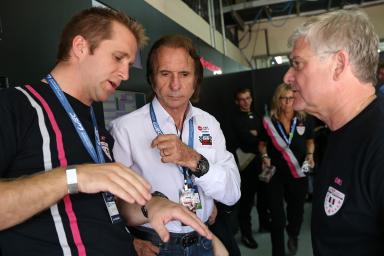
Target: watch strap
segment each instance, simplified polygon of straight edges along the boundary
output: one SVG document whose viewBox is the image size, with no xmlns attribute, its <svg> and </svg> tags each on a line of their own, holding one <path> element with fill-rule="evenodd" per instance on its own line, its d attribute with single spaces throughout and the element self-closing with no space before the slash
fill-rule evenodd
<svg viewBox="0 0 384 256">
<path fill-rule="evenodd" d="M 200 158 L 197 164 L 196 170 L 192 173 L 198 178 L 199 178 L 204 175 L 209 171 L 209 163 L 207 159 L 202 155 L 200 153 Z"/>
<path fill-rule="evenodd" d="M 169 198 L 161 192 L 159 191 L 153 191 L 155 192 L 151 193 L 152 197 L 159 197 L 167 199 Z M 148 210 L 146 206 L 147 205 L 143 205 L 141 208 L 142 213 L 144 217 L 148 218 Z"/>
<path fill-rule="evenodd" d="M 78 189 L 77 174 L 77 170 L 75 166 L 67 166 L 66 170 L 66 174 L 68 193 L 70 194 L 74 194 L 78 193 Z"/>
</svg>

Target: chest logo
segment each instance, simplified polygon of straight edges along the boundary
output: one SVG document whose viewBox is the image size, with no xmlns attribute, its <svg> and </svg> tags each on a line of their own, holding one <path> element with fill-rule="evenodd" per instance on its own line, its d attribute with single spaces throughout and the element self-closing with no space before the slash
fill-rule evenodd
<svg viewBox="0 0 384 256">
<path fill-rule="evenodd" d="M 199 141 L 200 141 L 202 145 L 212 145 L 212 136 L 209 134 L 201 134 L 203 135 L 199 136 Z"/>
<path fill-rule="evenodd" d="M 306 127 L 304 125 L 300 125 L 300 123 L 296 128 L 298 134 L 301 136 L 304 134 Z"/>
<path fill-rule="evenodd" d="M 325 198 L 324 204 L 325 214 L 326 212 L 327 216 L 331 216 L 335 214 L 339 211 L 343 204 L 345 198 L 345 194 L 344 194 L 331 186 L 328 189 L 328 191 Z"/>
</svg>

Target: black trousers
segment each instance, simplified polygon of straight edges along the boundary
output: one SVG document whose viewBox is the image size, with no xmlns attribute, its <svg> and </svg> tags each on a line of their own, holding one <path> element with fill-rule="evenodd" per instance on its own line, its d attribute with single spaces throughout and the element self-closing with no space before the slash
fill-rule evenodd
<svg viewBox="0 0 384 256">
<path fill-rule="evenodd" d="M 271 214 L 271 230 L 272 252 L 273 256 L 285 256 L 284 231 L 285 227 L 289 236 L 297 237 L 299 235 L 301 226 L 303 220 L 304 206 L 308 185 L 307 177 L 297 179 L 292 176 L 288 167 L 277 167 L 275 174 L 267 185 L 267 190 L 268 204 Z M 285 210 L 285 203 L 286 201 L 286 213 Z"/>
<path fill-rule="evenodd" d="M 215 223 L 210 226 L 210 230 L 219 238 L 226 248 L 230 256 L 241 256 L 240 250 L 236 241 L 234 238 L 233 225 L 236 222 L 234 214 L 235 207 L 233 206 L 230 207 L 223 204 L 217 202 L 216 205 L 218 212 Z"/>
<path fill-rule="evenodd" d="M 269 225 L 270 220 L 270 216 L 268 211 L 268 207 L 266 191 L 266 184 L 258 180 L 258 175 L 260 174 L 260 170 L 261 166 L 260 162 L 254 159 L 244 170 L 240 172 L 241 178 L 241 197 L 239 203 L 239 213 L 238 217 L 240 230 L 243 235 L 252 235 L 251 211 L 255 201 L 255 195 L 257 195 L 256 207 L 258 212 L 259 220 L 259 225 L 264 227 Z"/>
</svg>

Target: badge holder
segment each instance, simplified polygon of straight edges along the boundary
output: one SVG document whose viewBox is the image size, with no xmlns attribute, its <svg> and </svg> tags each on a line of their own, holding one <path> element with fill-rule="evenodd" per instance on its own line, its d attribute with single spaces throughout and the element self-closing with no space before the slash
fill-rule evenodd
<svg viewBox="0 0 384 256">
<path fill-rule="evenodd" d="M 263 165 L 262 167 L 262 171 L 259 175 L 259 180 L 265 182 L 265 183 L 269 183 L 272 177 L 275 173 L 276 171 L 276 167 L 272 165 L 270 166 Z"/>
<path fill-rule="evenodd" d="M 195 194 L 192 188 L 187 188 L 189 187 L 184 186 L 184 189 L 181 190 L 180 195 L 180 203 L 192 212 L 196 214 L 197 206 L 195 198 Z"/>
<path fill-rule="evenodd" d="M 182 205 L 192 212 L 196 214 L 197 209 L 202 209 L 202 206 L 197 186 L 193 184 L 191 177 L 188 175 L 187 170 L 183 169 L 184 179 L 184 184 L 183 188 L 180 192 L 179 200 Z M 183 222 L 182 225 L 184 226 Z"/>
<path fill-rule="evenodd" d="M 104 192 L 102 193 L 104 201 L 107 207 L 107 208 L 111 221 L 113 224 L 121 222 L 121 218 L 115 201 L 114 195 L 108 192 Z"/>
</svg>

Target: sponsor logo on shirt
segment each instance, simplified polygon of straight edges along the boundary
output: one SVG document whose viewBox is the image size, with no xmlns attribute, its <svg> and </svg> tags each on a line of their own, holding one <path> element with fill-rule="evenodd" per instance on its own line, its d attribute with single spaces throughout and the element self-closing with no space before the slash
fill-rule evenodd
<svg viewBox="0 0 384 256">
<path fill-rule="evenodd" d="M 201 134 L 203 135 L 199 136 L 199 141 L 200 141 L 202 145 L 212 145 L 212 138 L 210 134 Z"/>
<path fill-rule="evenodd" d="M 302 124 L 298 124 L 300 125 L 297 125 L 296 129 L 298 134 L 301 136 L 304 134 L 306 127 Z"/>
<path fill-rule="evenodd" d="M 345 198 L 345 194 L 344 194 L 331 186 L 329 186 L 325 199 L 324 204 L 325 214 L 326 212 L 327 216 L 331 216 L 335 214 L 339 211 L 343 204 Z"/>
<path fill-rule="evenodd" d="M 198 125 L 197 129 L 198 129 L 199 134 L 198 138 L 202 145 L 212 145 L 212 136 L 210 134 L 209 127 L 207 126 Z"/>
</svg>

